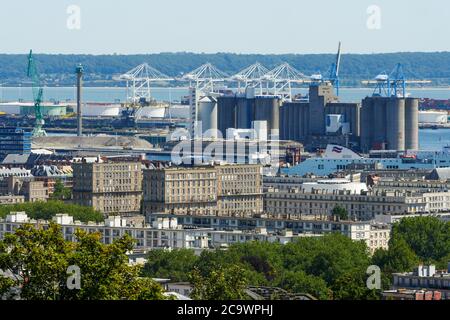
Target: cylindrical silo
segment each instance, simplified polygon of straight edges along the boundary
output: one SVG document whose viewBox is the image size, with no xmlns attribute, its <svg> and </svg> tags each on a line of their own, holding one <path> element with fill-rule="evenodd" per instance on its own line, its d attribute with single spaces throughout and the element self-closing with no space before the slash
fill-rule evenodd
<svg viewBox="0 0 450 320">
<path fill-rule="evenodd" d="M 388 99 L 386 111 L 387 121 L 387 137 L 388 149 L 393 150 L 405 150 L 405 99 L 394 97 Z"/>
<path fill-rule="evenodd" d="M 279 130 L 279 116 L 280 100 L 278 97 L 260 96 L 255 98 L 254 113 L 254 120 L 263 121 L 267 121 L 267 126 L 270 134 L 276 133 L 273 130 Z"/>
<path fill-rule="evenodd" d="M 300 107 L 298 103 L 294 102 L 290 104 L 290 107 L 291 111 L 289 115 L 289 124 L 291 132 L 290 135 L 292 140 L 294 140 L 298 141 L 299 139 L 299 130 L 301 125 L 300 122 Z M 280 126 L 280 130 L 282 129 Z"/>
<path fill-rule="evenodd" d="M 380 97 L 375 97 L 373 104 L 373 124 L 372 129 L 373 127 L 373 142 L 377 147 L 381 147 L 387 140 L 386 116 L 387 108 L 387 99 Z"/>
<path fill-rule="evenodd" d="M 280 129 L 281 127 L 280 134 L 280 139 L 283 140 L 289 140 L 290 138 L 289 131 L 290 129 L 288 123 L 288 119 L 289 105 L 287 104 L 283 104 L 280 108 Z"/>
<path fill-rule="evenodd" d="M 236 127 L 240 129 L 250 129 L 251 127 L 251 123 L 253 119 L 253 107 L 254 99 L 249 99 L 245 97 L 238 97 L 236 100 Z"/>
<path fill-rule="evenodd" d="M 373 115 L 374 99 L 370 97 L 366 97 L 362 102 L 361 113 L 361 124 L 360 139 L 361 149 L 366 152 L 370 149 L 372 144 L 373 138 Z"/>
<path fill-rule="evenodd" d="M 414 98 L 407 98 L 405 106 L 405 149 L 417 150 L 419 149 L 418 126 L 419 103 L 418 99 Z"/>
<path fill-rule="evenodd" d="M 217 108 L 217 102 L 215 98 L 208 96 L 206 96 L 201 98 L 198 102 L 198 121 L 201 121 L 203 137 L 210 138 L 218 138 L 217 131 L 218 127 L 217 122 L 218 115 Z"/>
<path fill-rule="evenodd" d="M 235 128 L 235 112 L 236 100 L 235 96 L 222 96 L 217 98 L 217 104 L 218 124 L 218 128 L 222 134 L 223 137 L 226 138 L 226 133 L 227 129 L 231 128 Z"/>
</svg>

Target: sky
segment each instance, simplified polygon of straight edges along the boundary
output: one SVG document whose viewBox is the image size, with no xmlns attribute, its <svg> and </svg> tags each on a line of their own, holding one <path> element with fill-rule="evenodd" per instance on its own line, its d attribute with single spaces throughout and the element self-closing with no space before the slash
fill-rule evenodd
<svg viewBox="0 0 450 320">
<path fill-rule="evenodd" d="M 290 53 L 331 53 L 336 51 L 338 40 L 343 42 L 343 52 L 358 53 L 421 51 L 450 51 L 448 36 L 450 29 L 450 0 L 408 0 L 266 0 L 100 0 L 2 0 L 0 7 L 0 53 L 25 53 L 31 48 L 38 53 L 132 54 L 186 51 L 212 53 L 219 52 L 275 54 Z"/>
</svg>

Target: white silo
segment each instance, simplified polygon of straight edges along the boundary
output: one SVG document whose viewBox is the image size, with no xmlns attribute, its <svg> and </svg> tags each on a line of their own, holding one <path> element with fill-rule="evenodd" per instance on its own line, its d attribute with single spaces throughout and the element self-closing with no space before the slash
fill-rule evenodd
<svg viewBox="0 0 450 320">
<path fill-rule="evenodd" d="M 200 98 L 198 102 L 197 121 L 201 121 L 202 133 L 203 137 L 208 138 L 218 138 L 217 129 L 217 100 L 213 97 L 209 96 L 205 96 Z"/>
</svg>

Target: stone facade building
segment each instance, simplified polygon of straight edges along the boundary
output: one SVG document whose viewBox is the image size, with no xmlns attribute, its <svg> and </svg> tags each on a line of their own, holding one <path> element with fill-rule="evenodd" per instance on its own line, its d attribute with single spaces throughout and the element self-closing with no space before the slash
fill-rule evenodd
<svg viewBox="0 0 450 320">
<path fill-rule="evenodd" d="M 140 161 L 123 161 L 103 160 L 99 159 L 94 162 L 81 161 L 73 163 L 73 199 L 74 203 L 85 206 L 89 206 L 105 214 L 111 214 L 132 215 L 140 212 L 141 201 L 142 197 L 142 169 Z"/>
<path fill-rule="evenodd" d="M 155 168 L 144 170 L 143 190 L 144 194 L 143 210 L 146 215 L 163 214 L 169 214 L 180 215 L 189 214 L 203 216 L 251 216 L 256 213 L 262 213 L 263 205 L 261 165 L 208 165 L 204 166 Z"/>
</svg>

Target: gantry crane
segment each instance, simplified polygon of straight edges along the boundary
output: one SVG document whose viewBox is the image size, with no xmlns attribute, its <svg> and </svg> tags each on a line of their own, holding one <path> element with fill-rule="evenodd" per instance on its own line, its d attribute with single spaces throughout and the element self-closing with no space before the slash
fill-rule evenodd
<svg viewBox="0 0 450 320">
<path fill-rule="evenodd" d="M 374 80 L 363 80 L 361 84 L 368 85 L 375 84 L 375 88 L 373 94 L 374 96 L 397 97 L 401 97 L 405 98 L 407 96 L 406 87 L 407 84 L 429 84 L 432 82 L 429 80 L 407 80 L 403 71 L 403 65 L 399 62 L 395 67 L 390 74 L 383 72 L 377 75 Z"/>
<path fill-rule="evenodd" d="M 43 98 L 43 88 L 41 85 L 32 53 L 31 49 L 28 56 L 27 76 L 32 79 L 32 87 L 34 103 L 35 123 L 32 133 L 33 136 L 38 137 L 47 135 L 45 130 L 43 128 L 45 122 L 43 118 L 41 107 L 41 103 Z"/>
</svg>

